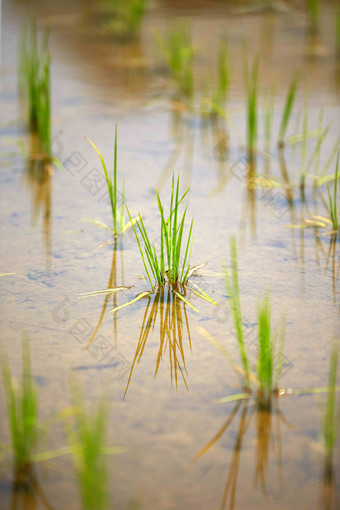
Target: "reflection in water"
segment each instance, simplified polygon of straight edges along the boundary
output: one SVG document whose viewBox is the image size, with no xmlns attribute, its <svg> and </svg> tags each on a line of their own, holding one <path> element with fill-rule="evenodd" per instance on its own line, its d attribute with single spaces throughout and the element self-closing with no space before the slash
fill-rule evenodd
<svg viewBox="0 0 340 510">
<path fill-rule="evenodd" d="M 265 400 L 265 402 L 259 393 L 255 400 L 249 397 L 238 400 L 228 418 L 221 428 L 203 449 L 196 455 L 195 460 L 203 456 L 225 433 L 239 414 L 239 422 L 227 477 L 220 509 L 222 510 L 227 508 L 231 510 L 235 508 L 238 474 L 242 448 L 246 433 L 252 422 L 254 422 L 256 434 L 255 469 L 254 481 L 256 486 L 260 485 L 264 494 L 268 494 L 266 484 L 268 475 L 270 448 L 272 447 L 276 448 L 277 461 L 281 486 L 283 482 L 282 464 L 281 421 L 290 428 L 294 428 L 286 420 L 279 408 L 277 395 L 273 396 L 271 401 Z"/>
<path fill-rule="evenodd" d="M 27 160 L 24 176 L 25 183 L 31 194 L 32 220 L 32 224 L 36 226 L 40 214 L 42 218 L 42 228 L 43 246 L 46 257 L 46 269 L 50 269 L 50 262 L 52 243 L 51 216 L 52 177 L 54 172 L 52 163 L 44 158 L 32 157 Z"/>
<path fill-rule="evenodd" d="M 250 232 L 252 237 L 256 239 L 257 233 L 256 219 L 257 217 L 257 200 L 256 196 L 257 186 L 255 179 L 256 179 L 256 161 L 253 155 L 249 155 L 249 162 L 247 166 L 247 173 L 245 177 L 246 180 L 245 193 L 243 201 L 241 217 L 241 231 L 245 234 L 246 230 L 247 220 L 249 217 L 249 226 Z"/>
<path fill-rule="evenodd" d="M 190 350 L 192 350 L 192 347 L 188 320 L 185 303 L 172 291 L 170 286 L 162 286 L 154 294 L 147 296 L 148 302 L 144 315 L 140 334 L 128 381 L 125 392 L 126 395 L 132 376 L 135 365 L 139 363 L 142 357 L 149 335 L 154 332 L 157 320 L 157 316 L 159 316 L 159 335 L 160 341 L 154 376 L 156 379 L 160 364 L 165 356 L 169 355 L 170 378 L 172 386 L 174 381 L 177 389 L 178 379 L 180 376 L 188 390 L 186 378 L 188 374 L 186 367 L 183 340 L 183 329 L 185 329 L 187 334 Z M 181 291 L 182 296 L 187 297 L 184 287 Z"/>
<path fill-rule="evenodd" d="M 125 289 L 124 284 L 124 272 L 123 249 L 123 235 L 118 238 L 115 235 L 113 245 L 112 260 L 111 267 L 106 296 L 105 296 L 101 312 L 96 326 L 85 348 L 89 347 L 95 339 L 98 332 L 102 324 L 110 298 L 112 297 L 113 308 L 117 308 L 117 291 Z M 120 260 L 121 282 L 121 287 L 117 287 L 117 251 L 120 251 Z M 117 319 L 116 315 L 113 315 L 113 329 L 115 345 L 117 348 L 117 343 L 118 339 L 117 334 Z M 117 244 L 119 240 L 119 245 Z"/>
<path fill-rule="evenodd" d="M 10 506 L 10 510 L 17 510 L 21 509 L 26 510 L 37 510 L 40 508 L 44 508 L 48 510 L 53 510 L 53 508 L 48 501 L 38 481 L 34 468 L 32 464 L 28 464 L 23 466 L 16 466 L 14 474 L 13 487 Z"/>
</svg>

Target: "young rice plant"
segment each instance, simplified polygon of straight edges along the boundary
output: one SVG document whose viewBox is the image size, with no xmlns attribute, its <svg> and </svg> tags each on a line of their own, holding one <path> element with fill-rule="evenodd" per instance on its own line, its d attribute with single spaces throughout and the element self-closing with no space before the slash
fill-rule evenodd
<svg viewBox="0 0 340 510">
<path fill-rule="evenodd" d="M 169 215 L 167 220 L 164 214 L 164 207 L 157 191 L 158 210 L 159 209 L 161 223 L 160 240 L 160 250 L 157 254 L 155 244 L 151 242 L 147 232 L 141 215 L 136 223 L 141 237 L 141 242 L 140 240 L 129 212 L 128 213 L 135 235 L 146 273 L 153 289 L 156 284 L 163 285 L 167 279 L 169 283 L 175 286 L 179 284 L 184 285 L 187 281 L 190 274 L 190 259 L 192 244 L 192 240 L 193 218 L 191 222 L 188 237 L 184 241 L 184 228 L 187 210 L 187 205 L 181 215 L 179 207 L 188 192 L 190 188 L 188 188 L 180 198 L 179 191 L 179 176 L 176 183 L 173 174 L 172 181 L 172 186 Z"/>
<path fill-rule="evenodd" d="M 32 140 L 31 152 L 30 156 L 42 158 L 51 159 L 51 117 L 50 94 L 50 57 L 48 39 L 48 32 L 45 33 L 39 46 L 36 26 L 32 26 L 29 36 L 23 36 L 21 40 L 20 49 L 19 82 L 19 93 L 21 96 L 25 111 L 27 128 L 31 136 Z"/>
</svg>

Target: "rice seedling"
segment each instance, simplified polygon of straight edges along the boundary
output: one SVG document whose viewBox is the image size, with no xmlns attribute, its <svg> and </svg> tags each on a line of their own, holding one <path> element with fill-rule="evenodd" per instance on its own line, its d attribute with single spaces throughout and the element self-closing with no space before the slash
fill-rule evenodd
<svg viewBox="0 0 340 510">
<path fill-rule="evenodd" d="M 161 222 L 160 243 L 160 252 L 158 255 L 154 244 L 151 243 L 142 218 L 140 214 L 136 224 L 142 238 L 143 250 L 129 211 L 128 213 L 135 235 L 146 273 L 153 289 L 156 284 L 163 285 L 167 279 L 170 284 L 176 287 L 179 284 L 184 286 L 190 275 L 190 260 L 192 245 L 192 239 L 193 219 L 192 219 L 188 235 L 186 242 L 184 242 L 183 235 L 186 216 L 188 206 L 186 206 L 182 215 L 180 215 L 179 206 L 189 191 L 189 187 L 180 198 L 179 191 L 179 176 L 176 183 L 173 174 L 169 215 L 168 219 L 165 219 L 163 206 L 157 190 L 157 199 Z M 184 251 L 184 257 L 181 261 L 181 257 Z"/>
<path fill-rule="evenodd" d="M 333 197 L 332 197 L 329 185 L 329 183 L 327 183 L 328 196 L 329 200 L 329 206 L 331 219 L 333 226 L 333 230 L 338 230 L 339 226 L 338 216 L 337 209 L 337 192 L 339 168 L 339 157 L 340 153 L 338 152 L 335 175 L 333 194 Z"/>
<path fill-rule="evenodd" d="M 271 139 L 273 127 L 274 114 L 275 102 L 275 90 L 273 85 L 270 90 L 268 95 L 264 99 L 263 117 L 264 133 L 264 138 L 265 152 L 270 155 L 271 147 Z"/>
<path fill-rule="evenodd" d="M 305 97 L 305 103 L 303 119 L 302 132 L 301 155 L 302 160 L 301 165 L 300 188 L 300 192 L 302 200 L 305 201 L 305 192 L 306 170 L 306 155 L 307 151 L 308 129 L 308 109 L 309 95 L 308 90 Z"/>
<path fill-rule="evenodd" d="M 148 4 L 148 0 L 104 0 L 104 7 L 110 15 L 112 19 L 105 24 L 106 29 L 114 34 L 119 38 L 127 38 L 135 36 L 139 33 L 145 12 Z"/>
<path fill-rule="evenodd" d="M 102 155 L 94 143 L 88 138 L 87 139 L 93 147 L 99 156 L 103 169 L 106 181 L 110 201 L 113 223 L 113 230 L 102 222 L 95 220 L 90 220 L 94 223 L 103 228 L 109 229 L 115 236 L 122 234 L 131 227 L 136 220 L 136 218 L 132 219 L 128 222 L 125 221 L 124 211 L 125 205 L 125 198 L 124 183 L 123 181 L 122 192 L 120 196 L 121 204 L 119 204 L 119 193 L 117 187 L 117 125 L 116 123 L 115 131 L 114 154 L 113 176 L 110 175 L 107 169 L 104 159 Z"/>
<path fill-rule="evenodd" d="M 27 129 L 31 138 L 30 157 L 35 158 L 51 160 L 52 155 L 51 150 L 51 116 L 50 93 L 50 57 L 48 37 L 48 31 L 44 34 L 42 40 L 39 44 L 36 26 L 33 25 L 29 34 L 22 37 L 20 45 L 19 78 L 19 91 L 24 107 Z"/>
<path fill-rule="evenodd" d="M 279 393 L 279 381 L 282 365 L 285 329 L 283 320 L 280 330 L 278 342 L 272 329 L 271 322 L 271 310 L 269 294 L 267 293 L 258 307 L 257 362 L 257 369 L 254 371 L 249 360 L 244 331 L 239 287 L 236 238 L 233 235 L 230 242 L 231 258 L 231 274 L 229 274 L 227 268 L 224 266 L 225 281 L 237 342 L 241 360 L 241 366 L 235 363 L 225 347 L 219 342 L 201 328 L 200 329 L 201 333 L 221 351 L 232 365 L 235 370 L 241 375 L 244 388 L 246 393 L 241 394 L 243 398 L 251 392 L 253 384 L 261 401 L 268 403 L 273 395 Z"/>
<path fill-rule="evenodd" d="M 123 448 L 111 447 L 106 446 L 107 438 L 108 422 L 107 407 L 104 401 L 99 402 L 97 409 L 91 409 L 91 412 L 87 412 L 84 393 L 81 389 L 74 381 L 71 388 L 73 407 L 65 409 L 62 414 L 65 433 L 67 437 L 75 466 L 82 506 L 83 510 L 104 510 L 109 508 L 108 501 L 108 477 L 106 455 L 119 453 L 125 451 Z M 68 420 L 71 416 L 72 421 Z"/>
<path fill-rule="evenodd" d="M 317 32 L 320 15 L 320 1 L 318 0 L 306 0 L 306 8 L 309 25 L 311 32 L 313 33 Z"/>
<path fill-rule="evenodd" d="M 203 119 L 208 116 L 218 116 L 229 119 L 229 117 L 225 111 L 224 106 L 230 85 L 230 78 L 231 74 L 230 59 L 228 53 L 227 43 L 224 40 L 220 41 L 217 68 L 217 76 L 216 80 L 217 84 L 211 94 L 206 86 L 206 92 L 201 96 L 201 118 Z"/>
<path fill-rule="evenodd" d="M 327 402 L 323 425 L 323 440 L 326 456 L 330 459 L 333 454 L 340 426 L 340 402 L 336 403 L 337 375 L 337 371 L 339 352 L 338 347 L 334 341 L 331 353 L 330 360 L 329 377 L 327 393 Z"/>
<path fill-rule="evenodd" d="M 31 371 L 30 348 L 28 336 L 25 333 L 22 340 L 22 380 L 21 385 L 13 379 L 7 358 L 3 352 L 1 361 L 2 367 L 2 373 L 7 405 L 8 416 L 11 439 L 11 446 L 16 467 L 24 472 L 31 462 L 35 453 L 38 440 L 39 419 L 38 416 L 38 391 Z"/>
<path fill-rule="evenodd" d="M 293 106 L 295 101 L 296 93 L 299 77 L 299 73 L 296 74 L 291 83 L 288 90 L 287 94 L 279 131 L 278 144 L 281 147 L 283 147 L 285 143 L 285 137 L 287 129 L 292 112 Z"/>
<path fill-rule="evenodd" d="M 340 8 L 337 9 L 336 18 L 336 44 L 338 56 L 340 56 Z"/>
<path fill-rule="evenodd" d="M 285 331 L 285 324 L 283 321 L 281 328 L 278 345 L 273 337 L 273 332 L 271 326 L 271 310 L 269 294 L 267 293 L 264 297 L 258 308 L 258 350 L 257 373 L 258 382 L 261 395 L 267 403 L 273 393 L 278 393 L 279 389 L 279 379 L 281 374 Z"/>
<path fill-rule="evenodd" d="M 231 278 L 226 270 L 225 273 L 225 283 L 229 298 L 232 315 L 242 363 L 242 366 L 245 378 L 245 385 L 248 390 L 250 390 L 250 368 L 246 348 L 243 327 L 241 304 L 240 298 L 238 276 L 237 249 L 236 240 L 234 236 L 233 236 L 230 243 L 231 259 L 231 269 L 232 271 Z"/>
<path fill-rule="evenodd" d="M 217 105 L 218 109 L 223 109 L 224 102 L 226 98 L 230 85 L 230 77 L 231 73 L 230 68 L 230 61 L 228 53 L 228 49 L 227 45 L 225 41 L 221 41 L 219 47 L 218 63 L 217 82 L 217 87 L 214 93 L 213 98 L 213 104 Z"/>
<path fill-rule="evenodd" d="M 155 32 L 154 35 L 155 40 L 172 74 L 173 78 L 177 85 L 179 92 L 189 99 L 193 96 L 194 84 L 193 64 L 194 56 L 194 50 L 191 39 L 191 29 L 189 24 L 183 22 L 167 29 L 164 39 L 159 33 Z"/>
<path fill-rule="evenodd" d="M 252 161 L 256 150 L 258 130 L 258 75 L 259 61 L 258 57 L 254 62 L 250 70 L 246 55 L 245 53 L 244 64 L 244 84 L 246 99 L 246 119 L 247 141 L 247 147 L 250 160 Z"/>
</svg>

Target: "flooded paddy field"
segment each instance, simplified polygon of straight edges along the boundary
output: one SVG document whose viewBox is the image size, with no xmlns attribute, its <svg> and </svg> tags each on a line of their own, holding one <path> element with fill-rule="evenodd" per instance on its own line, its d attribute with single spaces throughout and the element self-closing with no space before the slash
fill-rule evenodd
<svg viewBox="0 0 340 510">
<path fill-rule="evenodd" d="M 1 284 L 0 508 L 99 509 L 340 509 L 339 383 L 339 244 L 340 194 L 337 169 L 340 129 L 340 16 L 336 2 L 287 2 L 149 1 L 139 22 L 128 24 L 115 2 L 75 1 L 61 2 L 4 0 L 1 13 L 0 168 L 1 190 Z M 40 42 L 48 28 L 51 113 L 41 115 L 50 120 L 45 151 L 43 131 L 29 129 L 27 101 L 33 97 L 22 84 L 29 63 L 34 19 Z M 175 216 L 180 221 L 186 208 L 178 279 L 173 257 L 168 265 L 166 238 L 176 252 L 180 229 L 174 228 Z M 110 197 L 101 160 L 88 139 L 98 148 L 114 181 L 115 126 L 117 130 L 117 193 Z M 159 261 L 165 258 L 153 275 L 144 250 L 144 265 L 135 235 L 144 249 L 143 224 Z M 176 210 L 169 212 L 173 174 L 175 191 L 179 175 L 179 199 L 190 188 Z M 31 389 L 31 407 L 20 404 L 20 385 Z M 93 450 L 85 456 L 97 410 L 99 427 L 93 426 Z M 107 415 L 101 436 L 99 406 L 103 405 Z M 39 395 L 39 420 L 34 412 L 33 395 Z M 162 223 L 156 190 L 163 205 L 164 219 Z M 143 217 L 131 227 L 126 206 L 132 218 Z M 25 33 L 26 61 L 20 43 Z M 111 231 L 118 213 L 117 236 Z M 13 431 L 20 418 L 26 425 Z M 38 102 L 37 118 L 45 105 Z M 88 430 L 83 423 L 88 408 Z"/>
</svg>

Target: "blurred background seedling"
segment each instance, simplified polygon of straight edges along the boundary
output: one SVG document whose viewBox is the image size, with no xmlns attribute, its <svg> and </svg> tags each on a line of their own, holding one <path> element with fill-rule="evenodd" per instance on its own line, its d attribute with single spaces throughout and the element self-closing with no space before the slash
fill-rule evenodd
<svg viewBox="0 0 340 510">
<path fill-rule="evenodd" d="M 29 158 L 51 161 L 52 157 L 51 142 L 51 109 L 50 86 L 50 65 L 51 61 L 49 47 L 49 33 L 45 31 L 39 43 L 39 40 L 36 25 L 33 24 L 29 32 L 22 35 L 19 46 L 20 50 L 19 61 L 19 95 L 24 115 L 25 125 L 30 138 L 29 153 Z"/>
<path fill-rule="evenodd" d="M 177 24 L 167 27 L 163 38 L 158 32 L 154 32 L 154 38 L 161 53 L 171 73 L 180 95 L 187 99 L 191 99 L 194 91 L 194 57 L 195 51 L 192 43 L 190 23 L 182 22 Z"/>
<path fill-rule="evenodd" d="M 105 22 L 105 29 L 119 39 L 130 39 L 135 37 L 139 34 L 148 4 L 148 0 L 102 0 L 104 9 L 106 10 L 110 19 Z"/>
<path fill-rule="evenodd" d="M 61 414 L 66 435 L 74 462 L 82 506 L 83 510 L 104 510 L 111 508 L 108 495 L 108 487 L 109 477 L 106 456 L 125 452 L 125 448 L 107 447 L 107 439 L 109 427 L 108 414 L 108 403 L 102 400 L 97 403 L 97 407 L 87 411 L 85 396 L 83 390 L 79 384 L 73 380 L 71 386 L 72 407 L 64 410 Z"/>
</svg>

